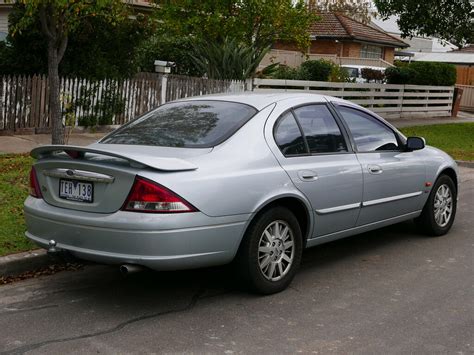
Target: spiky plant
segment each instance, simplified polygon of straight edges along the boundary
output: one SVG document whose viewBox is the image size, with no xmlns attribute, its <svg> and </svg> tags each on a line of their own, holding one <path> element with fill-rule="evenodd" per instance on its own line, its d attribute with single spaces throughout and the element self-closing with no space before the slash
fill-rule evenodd
<svg viewBox="0 0 474 355">
<path fill-rule="evenodd" d="M 212 79 L 229 80 L 243 80 L 254 77 L 256 71 L 265 54 L 267 53 L 270 47 L 260 50 L 250 46 L 240 43 L 234 39 L 225 38 L 222 43 L 211 43 L 201 42 L 194 45 L 194 54 L 192 58 L 198 68 L 205 72 L 207 76 Z"/>
</svg>

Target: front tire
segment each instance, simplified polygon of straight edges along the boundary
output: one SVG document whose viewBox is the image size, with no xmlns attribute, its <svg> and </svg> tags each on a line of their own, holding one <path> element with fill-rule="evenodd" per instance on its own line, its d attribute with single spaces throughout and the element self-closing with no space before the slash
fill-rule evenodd
<svg viewBox="0 0 474 355">
<path fill-rule="evenodd" d="M 441 236 L 446 234 L 451 228 L 455 218 L 457 206 L 457 192 L 456 187 L 452 179 L 446 175 L 441 175 L 437 180 L 434 185 L 420 217 L 416 218 L 415 222 L 423 233 L 433 236 Z"/>
<path fill-rule="evenodd" d="M 237 257 L 239 271 L 251 289 L 262 294 L 273 294 L 281 291 L 288 287 L 295 275 L 301 261 L 303 245 L 301 229 L 297 219 L 291 211 L 284 207 L 278 206 L 265 211 L 252 222 L 246 233 Z"/>
</svg>

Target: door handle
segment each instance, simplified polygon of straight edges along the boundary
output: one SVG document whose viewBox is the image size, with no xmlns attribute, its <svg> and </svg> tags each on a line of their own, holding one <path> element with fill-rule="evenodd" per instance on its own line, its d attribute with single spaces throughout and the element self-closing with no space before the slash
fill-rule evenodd
<svg viewBox="0 0 474 355">
<path fill-rule="evenodd" d="M 309 170 L 300 170 L 302 171 L 298 171 L 298 177 L 303 181 L 313 181 L 318 179 L 317 173 L 315 171 Z"/>
<path fill-rule="evenodd" d="M 369 173 L 374 174 L 380 174 L 384 171 L 383 170 L 379 165 L 368 165 L 368 169 Z"/>
</svg>

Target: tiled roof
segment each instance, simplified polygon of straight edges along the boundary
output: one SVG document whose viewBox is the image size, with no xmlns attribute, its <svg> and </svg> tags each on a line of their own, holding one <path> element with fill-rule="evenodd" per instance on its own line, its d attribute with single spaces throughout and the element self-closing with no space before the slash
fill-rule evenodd
<svg viewBox="0 0 474 355">
<path fill-rule="evenodd" d="M 385 32 L 350 18 L 342 14 L 330 13 L 319 13 L 320 20 L 312 24 L 310 28 L 310 34 L 318 38 L 346 39 L 363 41 L 373 43 L 382 44 L 399 48 L 409 47 L 409 45 L 397 38 Z"/>
</svg>

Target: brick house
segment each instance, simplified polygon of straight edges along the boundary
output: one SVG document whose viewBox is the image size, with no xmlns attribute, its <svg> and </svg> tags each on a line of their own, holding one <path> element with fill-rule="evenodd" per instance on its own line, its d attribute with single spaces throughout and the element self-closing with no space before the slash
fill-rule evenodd
<svg viewBox="0 0 474 355">
<path fill-rule="evenodd" d="M 377 63 L 377 61 L 390 63 L 384 66 L 393 65 L 395 49 L 408 47 L 408 44 L 393 36 L 381 30 L 360 22 L 341 14 L 331 13 L 324 13 L 319 15 L 321 19 L 310 26 L 311 45 L 307 54 L 311 56 L 316 55 L 331 56 L 339 58 L 345 58 L 344 64 L 359 64 L 359 62 L 349 63 L 351 58 L 367 59 L 367 62 Z M 291 43 L 278 42 L 273 45 L 273 53 L 277 53 L 279 50 L 299 52 L 295 45 Z"/>
</svg>

